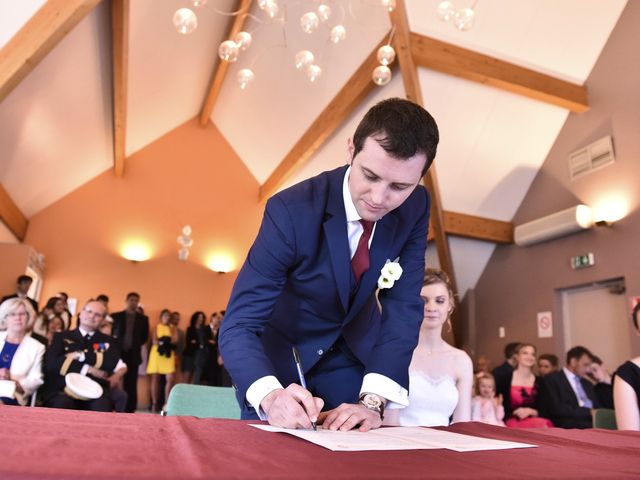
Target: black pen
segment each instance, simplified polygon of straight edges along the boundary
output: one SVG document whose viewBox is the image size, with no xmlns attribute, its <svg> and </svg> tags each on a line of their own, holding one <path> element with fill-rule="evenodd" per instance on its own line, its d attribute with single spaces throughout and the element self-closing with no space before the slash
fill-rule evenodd
<svg viewBox="0 0 640 480">
<path fill-rule="evenodd" d="M 301 386 L 306 389 L 307 389 L 306 381 L 305 380 L 301 361 L 299 353 L 296 347 L 292 345 L 292 350 L 298 373 Z M 317 430 L 316 426 L 316 422 L 311 421 L 312 427 L 314 431 Z"/>
</svg>

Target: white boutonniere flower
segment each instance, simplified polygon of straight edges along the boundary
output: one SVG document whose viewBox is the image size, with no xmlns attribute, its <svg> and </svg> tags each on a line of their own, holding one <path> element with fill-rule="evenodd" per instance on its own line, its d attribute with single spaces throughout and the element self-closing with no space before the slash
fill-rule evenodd
<svg viewBox="0 0 640 480">
<path fill-rule="evenodd" d="M 385 264 L 381 270 L 381 274 L 378 280 L 378 287 L 381 289 L 385 289 L 392 288 L 394 284 L 401 276 L 403 272 L 402 268 L 399 263 L 399 257 L 392 262 L 388 258 Z"/>
</svg>

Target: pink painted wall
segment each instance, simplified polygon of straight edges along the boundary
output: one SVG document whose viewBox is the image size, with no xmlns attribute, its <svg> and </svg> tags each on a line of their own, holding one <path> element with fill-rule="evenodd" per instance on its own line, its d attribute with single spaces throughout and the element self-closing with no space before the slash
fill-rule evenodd
<svg viewBox="0 0 640 480">
<path fill-rule="evenodd" d="M 611 228 L 598 228 L 530 247 L 498 246 L 473 292 L 473 329 L 477 334 L 473 348 L 479 354 L 488 354 L 496 364 L 502 361 L 502 348 L 509 341 L 527 341 L 536 344 L 539 352 L 549 352 L 564 356 L 562 345 L 562 313 L 558 289 L 619 277 L 626 278 L 627 296 L 640 295 L 640 90 L 640 65 L 636 48 L 640 43 L 640 2 L 629 2 L 600 57 L 586 84 L 589 94 L 590 109 L 587 113 L 570 115 L 514 219 L 516 225 L 583 203 L 595 207 L 607 196 L 621 196 L 627 203 L 628 215 Z M 607 135 L 612 135 L 616 157 L 616 163 L 573 181 L 569 179 L 567 158 L 570 153 Z M 536 312 L 551 310 L 554 317 L 554 338 L 537 339 Z M 595 252 L 596 266 L 576 271 L 570 268 L 570 257 L 588 252 Z M 640 352 L 640 344 L 629 323 L 629 340 L 636 355 Z M 498 328 L 503 325 L 508 335 L 503 339 L 498 339 Z M 603 328 L 601 324 L 592 328 Z"/>
<path fill-rule="evenodd" d="M 263 208 L 258 202 L 258 183 L 212 123 L 202 129 L 195 119 L 185 123 L 127 159 L 123 178 L 117 178 L 110 169 L 32 217 L 25 242 L 47 256 L 43 300 L 62 290 L 82 302 L 101 293 L 109 294 L 111 311 L 122 309 L 126 292 L 133 290 L 141 294 L 143 304 L 152 321 L 156 321 L 161 309 L 166 307 L 181 312 L 183 326 L 195 310 L 201 309 L 209 313 L 225 308 L 236 274 L 257 232 Z M 119 251 L 124 242 L 133 238 L 145 241 L 153 252 L 150 260 L 135 264 L 121 257 Z M 214 273 L 205 266 L 209 255 L 217 251 L 229 253 L 235 260 L 235 271 L 227 274 Z M 183 263 L 177 259 L 177 238 L 185 224 L 192 225 L 194 242 L 189 260 Z"/>
</svg>

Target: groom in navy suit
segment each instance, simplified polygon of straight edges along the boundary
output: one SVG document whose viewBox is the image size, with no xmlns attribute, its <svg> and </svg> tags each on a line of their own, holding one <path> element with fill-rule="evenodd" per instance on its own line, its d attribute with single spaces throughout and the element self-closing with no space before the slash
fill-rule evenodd
<svg viewBox="0 0 640 480">
<path fill-rule="evenodd" d="M 244 419 L 266 418 L 272 425 L 294 428 L 310 428 L 318 419 L 325 428 L 347 430 L 359 426 L 362 431 L 380 427 L 385 408 L 401 408 L 408 404 L 408 368 L 423 317 L 423 302 L 419 295 L 423 278 L 430 203 L 427 191 L 418 183 L 435 157 L 439 137 L 436 123 L 427 111 L 410 101 L 395 98 L 382 101 L 369 110 L 348 142 L 349 164 L 309 179 L 274 195 L 267 203 L 261 228 L 235 283 L 220 332 L 220 350 L 234 383 Z M 400 278 L 379 287 L 384 264 L 395 261 L 403 268 Z M 291 347 L 299 350 L 307 387 L 301 387 Z"/>
</svg>

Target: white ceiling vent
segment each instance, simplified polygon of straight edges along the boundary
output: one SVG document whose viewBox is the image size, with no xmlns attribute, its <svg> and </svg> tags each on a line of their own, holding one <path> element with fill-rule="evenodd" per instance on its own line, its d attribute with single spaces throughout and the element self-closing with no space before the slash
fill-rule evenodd
<svg viewBox="0 0 640 480">
<path fill-rule="evenodd" d="M 611 136 L 607 136 L 581 149 L 574 152 L 569 155 L 569 174 L 571 180 L 604 166 L 612 163 L 615 161 Z"/>
</svg>

